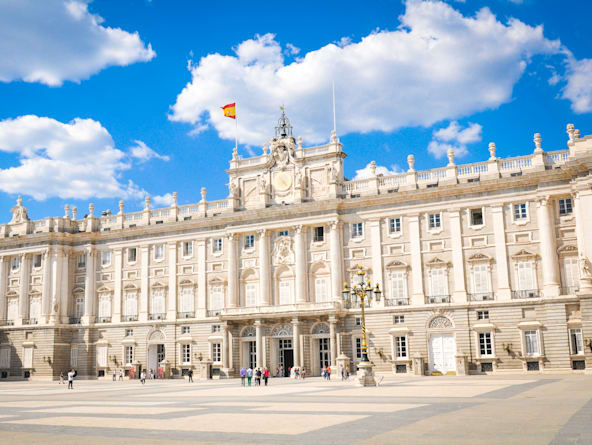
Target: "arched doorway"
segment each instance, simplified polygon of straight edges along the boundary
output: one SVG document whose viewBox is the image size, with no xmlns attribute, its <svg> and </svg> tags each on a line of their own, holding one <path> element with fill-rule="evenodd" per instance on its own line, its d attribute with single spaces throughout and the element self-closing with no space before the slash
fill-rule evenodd
<svg viewBox="0 0 592 445">
<path fill-rule="evenodd" d="M 330 366 L 331 357 L 330 342 L 330 329 L 328 323 L 324 322 L 319 322 L 312 327 L 311 334 L 311 375 L 316 376 L 321 375 L 322 368 Z"/>
<path fill-rule="evenodd" d="M 274 372 L 281 367 L 282 371 L 282 376 L 289 376 L 289 369 L 294 366 L 293 339 L 293 326 L 289 323 L 282 323 L 274 326 L 271 332 L 272 342 L 272 371 Z"/>
<path fill-rule="evenodd" d="M 440 373 L 443 375 L 456 373 L 456 362 L 455 358 L 456 352 L 456 343 L 454 334 L 452 331 L 453 325 L 450 319 L 440 315 L 435 317 L 430 321 L 428 326 L 429 330 L 428 343 L 428 355 L 429 369 L 430 373 Z"/>
<path fill-rule="evenodd" d="M 147 366 L 148 372 L 153 371 L 158 378 L 159 372 L 158 372 L 160 365 L 160 363 L 165 360 L 166 356 L 165 345 L 165 334 L 158 330 L 151 333 L 148 339 L 148 351 Z"/>
</svg>

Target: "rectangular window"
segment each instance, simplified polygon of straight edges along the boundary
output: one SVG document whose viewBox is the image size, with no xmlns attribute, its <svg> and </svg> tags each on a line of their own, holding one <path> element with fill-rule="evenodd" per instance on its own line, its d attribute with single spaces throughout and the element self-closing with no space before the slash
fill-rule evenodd
<svg viewBox="0 0 592 445">
<path fill-rule="evenodd" d="M 20 263 L 20 257 L 16 256 L 11 258 L 11 270 L 13 270 L 14 271 L 19 269 Z"/>
<path fill-rule="evenodd" d="M 125 297 L 125 316 L 130 317 L 137 317 L 137 295 L 135 291 L 133 292 L 126 292 Z"/>
<path fill-rule="evenodd" d="M 579 328 L 569 330 L 571 355 L 584 354 L 584 350 L 582 330 L 580 327 Z"/>
<path fill-rule="evenodd" d="M 244 240 L 244 249 L 250 249 L 254 248 L 255 242 L 255 238 L 254 234 L 248 234 L 250 235 L 245 235 Z"/>
<path fill-rule="evenodd" d="M 489 272 L 487 264 L 474 264 L 472 276 L 473 280 L 473 293 L 478 296 L 482 295 L 486 295 L 490 293 L 489 278 Z"/>
<path fill-rule="evenodd" d="M 183 344 L 182 347 L 182 358 L 183 364 L 190 364 L 191 362 L 191 345 L 189 344 Z"/>
<path fill-rule="evenodd" d="M 40 254 L 36 254 L 34 257 L 33 263 L 33 267 L 36 268 L 40 268 L 42 264 L 42 255 Z"/>
<path fill-rule="evenodd" d="M 181 289 L 180 304 L 180 312 L 185 313 L 189 313 L 194 312 L 194 294 L 193 287 L 189 286 L 185 286 Z"/>
<path fill-rule="evenodd" d="M 484 224 L 483 216 L 483 212 L 482 209 L 473 209 L 470 211 L 471 219 L 471 225 L 474 226 L 479 226 Z"/>
<path fill-rule="evenodd" d="M 128 366 L 132 364 L 134 360 L 134 350 L 133 346 L 125 346 L 124 349 L 124 360 L 127 366 Z"/>
<path fill-rule="evenodd" d="M 292 281 L 285 280 L 279 282 L 279 305 L 293 304 L 292 297 Z"/>
<path fill-rule="evenodd" d="M 126 329 L 125 332 L 125 337 L 129 337 L 133 336 L 133 329 Z"/>
<path fill-rule="evenodd" d="M 189 334 L 190 332 L 190 326 L 183 326 L 182 329 L 182 334 Z"/>
<path fill-rule="evenodd" d="M 573 210 L 572 198 L 566 198 L 564 199 L 559 199 L 559 214 L 560 216 L 564 216 L 572 214 Z"/>
<path fill-rule="evenodd" d="M 361 317 L 355 317 L 355 326 L 360 326 L 362 325 L 362 321 Z"/>
<path fill-rule="evenodd" d="M 137 260 L 137 249 L 135 248 L 128 248 L 128 262 L 131 263 L 135 263 Z"/>
<path fill-rule="evenodd" d="M 359 222 L 361 223 L 352 223 L 351 228 L 351 234 L 352 238 L 358 238 L 363 236 L 363 223 Z"/>
<path fill-rule="evenodd" d="M 528 219 L 527 207 L 527 203 L 521 203 L 519 204 L 514 204 L 513 206 L 513 210 L 514 220 Z"/>
<path fill-rule="evenodd" d="M 389 233 L 392 234 L 400 233 L 401 231 L 401 219 L 402 218 L 399 217 L 395 218 L 390 218 L 389 221 Z"/>
<path fill-rule="evenodd" d="M 111 252 L 109 251 L 103 251 L 101 254 L 101 265 L 103 266 L 107 266 L 111 264 Z"/>
<path fill-rule="evenodd" d="M 212 343 L 212 358 L 213 362 L 220 362 L 222 361 L 221 348 L 221 343 Z"/>
<path fill-rule="evenodd" d="M 223 309 L 224 305 L 224 289 L 222 285 L 211 286 L 210 303 L 210 310 L 216 310 Z"/>
<path fill-rule="evenodd" d="M 400 337 L 395 337 L 396 347 L 396 355 L 397 359 L 408 359 L 406 341 L 406 336 L 398 336 Z"/>
<path fill-rule="evenodd" d="M 325 302 L 329 301 L 328 283 L 328 279 L 325 277 L 315 278 L 315 300 L 318 304 L 318 302 Z"/>
<path fill-rule="evenodd" d="M 156 260 L 160 260 L 164 258 L 164 244 L 154 245 L 154 257 Z"/>
<path fill-rule="evenodd" d="M 518 269 L 518 290 L 535 290 L 534 270 L 532 261 L 520 261 L 517 263 Z"/>
<path fill-rule="evenodd" d="M 188 257 L 192 256 L 193 252 L 193 242 L 189 241 L 190 242 L 183 242 L 183 255 L 184 257 Z"/>
<path fill-rule="evenodd" d="M 579 288 L 579 259 L 575 256 L 567 256 L 563 258 L 564 280 L 564 287 L 567 288 L 564 293 L 571 294 L 577 289 Z"/>
<path fill-rule="evenodd" d="M 218 238 L 213 240 L 213 245 L 212 249 L 214 253 L 217 253 L 222 252 L 222 238 Z"/>
<path fill-rule="evenodd" d="M 12 366 L 10 366 L 11 356 L 11 349 L 8 347 L 2 347 L 4 348 L 0 348 L 0 369 L 8 369 Z"/>
<path fill-rule="evenodd" d="M 362 339 L 358 337 L 359 338 L 355 338 L 356 350 L 356 358 L 357 360 L 361 360 L 362 356 Z"/>
<path fill-rule="evenodd" d="M 280 237 L 285 236 L 289 236 L 289 234 L 288 230 L 283 230 L 279 232 L 279 235 Z"/>
<path fill-rule="evenodd" d="M 84 296 L 80 295 L 75 298 L 75 317 L 77 318 L 81 318 L 84 314 Z"/>
<path fill-rule="evenodd" d="M 80 268 L 85 268 L 86 264 L 86 256 L 85 254 L 82 254 L 78 255 L 77 267 Z"/>
<path fill-rule="evenodd" d="M 536 356 L 540 355 L 540 348 L 538 334 L 538 330 L 528 330 L 524 332 L 526 352 L 526 356 Z"/>
<path fill-rule="evenodd" d="M 391 299 L 407 299 L 406 278 L 405 273 L 401 271 L 397 272 L 391 272 Z"/>
<path fill-rule="evenodd" d="M 212 325 L 212 333 L 216 333 L 220 332 L 221 328 L 220 325 Z"/>
<path fill-rule="evenodd" d="M 394 324 L 399 324 L 404 323 L 404 315 L 395 315 L 393 318 Z"/>
<path fill-rule="evenodd" d="M 324 240 L 324 228 L 323 226 L 319 226 L 314 228 L 314 234 L 313 238 L 314 242 L 323 242 Z"/>
<path fill-rule="evenodd" d="M 439 213 L 433 213 L 435 214 L 430 214 L 428 215 L 429 229 L 436 229 L 441 228 L 441 214 Z"/>
<path fill-rule="evenodd" d="M 431 271 L 431 296 L 448 296 L 448 279 L 446 271 L 444 268 L 433 268 Z"/>
<path fill-rule="evenodd" d="M 248 307 L 256 307 L 257 305 L 257 294 L 258 284 L 256 283 L 247 283 L 245 286 L 245 306 Z"/>
<path fill-rule="evenodd" d="M 152 294 L 151 309 L 151 314 L 164 314 L 166 310 L 165 307 L 165 293 L 163 288 L 159 288 L 154 290 Z"/>
<path fill-rule="evenodd" d="M 487 333 L 479 333 L 479 341 L 480 355 L 483 356 L 489 356 L 493 355 L 492 340 L 492 336 L 490 332 L 485 332 Z"/>
<path fill-rule="evenodd" d="M 489 319 L 489 311 L 477 311 L 477 319 L 480 320 L 485 320 Z"/>
</svg>

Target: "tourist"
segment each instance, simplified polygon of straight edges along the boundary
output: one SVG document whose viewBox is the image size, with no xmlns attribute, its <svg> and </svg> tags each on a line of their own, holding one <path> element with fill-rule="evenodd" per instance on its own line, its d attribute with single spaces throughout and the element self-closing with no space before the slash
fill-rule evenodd
<svg viewBox="0 0 592 445">
<path fill-rule="evenodd" d="M 123 381 L 124 372 L 123 369 L 120 369 L 119 374 L 119 381 Z"/>
<path fill-rule="evenodd" d="M 247 375 L 248 385 L 250 388 L 252 379 L 253 374 L 253 370 L 250 366 L 247 370 Z"/>
<path fill-rule="evenodd" d="M 321 372 L 322 377 L 325 381 L 327 378 L 327 370 L 325 366 L 323 366 Z"/>
<path fill-rule="evenodd" d="M 63 384 L 64 382 L 64 375 L 63 370 L 60 374 L 60 377 L 59 384 Z"/>
<path fill-rule="evenodd" d="M 113 369 L 112 377 L 112 381 L 116 381 L 117 375 L 117 370 L 115 369 Z"/>
<path fill-rule="evenodd" d="M 260 386 L 261 382 L 261 379 L 262 373 L 260 368 L 257 368 L 255 372 L 255 384 L 256 386 Z"/>
<path fill-rule="evenodd" d="M 301 375 L 301 378 L 304 380 L 306 376 L 306 369 L 303 367 Z"/>
<path fill-rule="evenodd" d="M 67 377 L 68 375 L 68 389 L 73 389 L 73 382 L 75 375 L 75 371 L 76 370 L 72 369 L 68 372 Z"/>
<path fill-rule="evenodd" d="M 279 368 L 279 374 L 277 374 L 281 377 L 285 377 L 284 372 L 284 370 L 283 365 L 280 365 Z"/>
<path fill-rule="evenodd" d="M 189 369 L 188 374 L 188 380 L 191 384 L 193 381 L 193 370 L 191 369 Z"/>
<path fill-rule="evenodd" d="M 329 380 L 330 382 L 331 374 L 331 368 L 329 365 L 326 370 L 327 374 L 327 380 Z"/>
<path fill-rule="evenodd" d="M 265 384 L 266 387 L 268 384 L 269 373 L 269 369 L 266 367 L 263 372 L 263 376 Z"/>
<path fill-rule="evenodd" d="M 341 380 L 344 381 L 345 379 L 345 367 L 342 367 L 341 370 Z"/>
<path fill-rule="evenodd" d="M 240 370 L 241 386 L 246 386 L 246 375 L 247 371 L 246 368 L 242 367 Z"/>
<path fill-rule="evenodd" d="M 141 384 L 145 384 L 146 378 L 146 372 L 143 370 L 140 375 L 140 378 Z"/>
</svg>

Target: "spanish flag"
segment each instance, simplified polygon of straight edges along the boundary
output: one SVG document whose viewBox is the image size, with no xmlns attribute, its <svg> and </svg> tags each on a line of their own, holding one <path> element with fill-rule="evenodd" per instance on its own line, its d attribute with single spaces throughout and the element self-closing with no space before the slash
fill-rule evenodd
<svg viewBox="0 0 592 445">
<path fill-rule="evenodd" d="M 236 119 L 236 103 L 232 103 L 226 105 L 222 107 L 224 114 L 225 117 L 230 117 L 228 118 Z"/>
</svg>

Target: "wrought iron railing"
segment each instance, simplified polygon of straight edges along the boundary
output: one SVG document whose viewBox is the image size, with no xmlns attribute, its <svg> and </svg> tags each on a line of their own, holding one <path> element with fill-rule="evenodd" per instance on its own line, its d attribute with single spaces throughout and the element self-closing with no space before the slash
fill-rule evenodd
<svg viewBox="0 0 592 445">
<path fill-rule="evenodd" d="M 195 314 L 195 312 L 179 312 L 177 316 L 177 318 L 181 319 L 186 318 L 194 318 Z"/>
<path fill-rule="evenodd" d="M 69 324 L 80 324 L 81 320 L 80 317 L 69 317 Z"/>
<path fill-rule="evenodd" d="M 469 300 L 470 301 L 491 301 L 495 300 L 495 294 L 492 292 L 480 292 L 478 293 L 472 293 L 468 294 Z"/>
<path fill-rule="evenodd" d="M 537 298 L 541 295 L 537 289 L 533 289 L 531 290 L 512 290 L 511 295 L 512 299 L 520 299 L 533 298 Z"/>
<path fill-rule="evenodd" d="M 450 303 L 450 295 L 433 295 L 429 296 L 426 296 L 425 299 L 426 304 L 435 304 L 446 303 Z"/>
<path fill-rule="evenodd" d="M 99 317 L 98 320 L 99 323 L 110 323 L 112 319 L 111 317 Z"/>
<path fill-rule="evenodd" d="M 148 319 L 151 320 L 164 320 L 166 317 L 167 316 L 163 313 L 152 313 L 154 314 L 149 314 Z"/>
<path fill-rule="evenodd" d="M 405 297 L 406 298 L 399 298 L 387 299 L 385 298 L 384 302 L 385 306 L 392 306 L 409 305 L 409 299 Z"/>
</svg>

